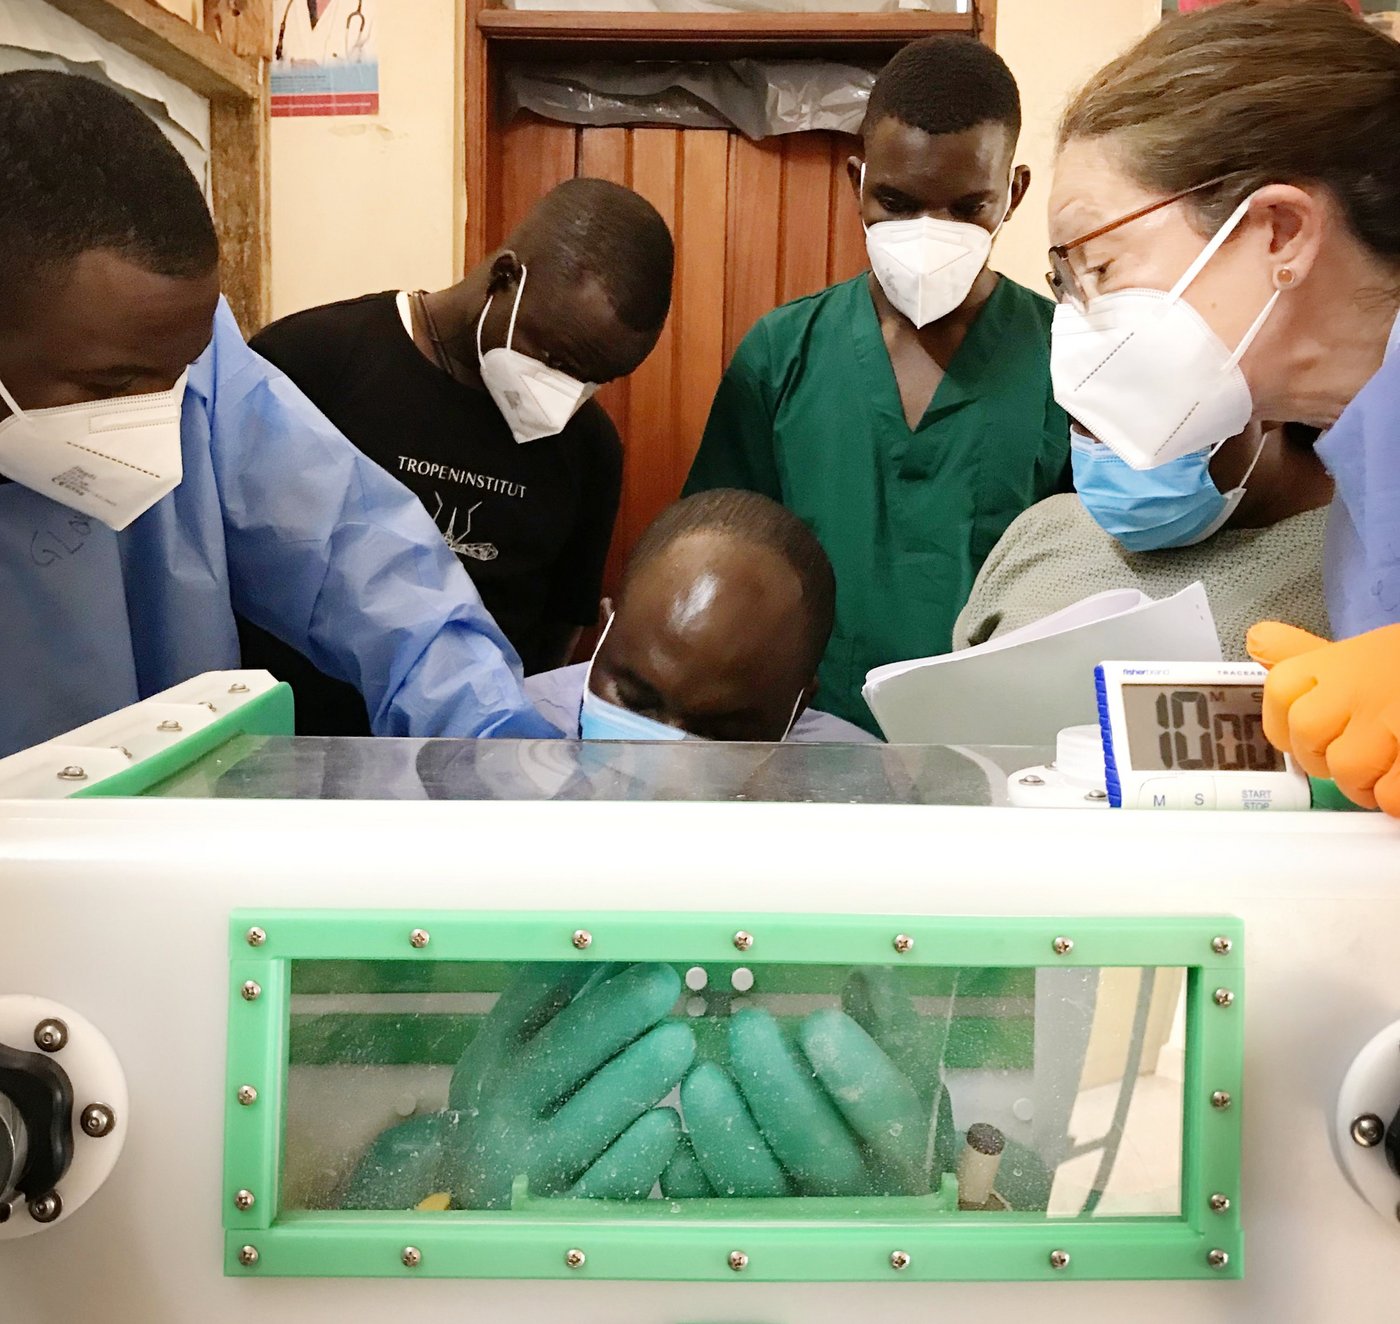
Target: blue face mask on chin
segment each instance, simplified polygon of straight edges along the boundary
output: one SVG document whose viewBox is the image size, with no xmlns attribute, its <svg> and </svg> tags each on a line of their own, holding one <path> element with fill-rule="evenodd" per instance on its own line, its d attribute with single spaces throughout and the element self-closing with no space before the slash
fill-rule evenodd
<svg viewBox="0 0 1400 1324">
<path fill-rule="evenodd" d="M 1238 487 L 1223 495 L 1212 480 L 1209 467 L 1216 448 L 1194 452 L 1152 469 L 1134 470 L 1107 447 L 1071 429 L 1071 457 L 1074 485 L 1083 504 L 1097 524 L 1132 553 L 1183 547 L 1199 543 L 1218 531 L 1236 510 L 1259 452 Z"/>
<path fill-rule="evenodd" d="M 683 730 L 611 703 L 595 694 L 585 686 L 580 714 L 580 737 L 584 740 L 613 741 L 678 741 L 698 738 Z"/>
<path fill-rule="evenodd" d="M 613 741 L 666 741 L 701 740 L 705 738 L 607 701 L 593 691 L 591 681 L 594 664 L 615 618 L 615 612 L 609 619 L 601 634 L 586 673 L 580 715 L 580 738 L 584 740 Z M 806 692 L 800 691 L 781 740 L 785 741 L 796 720 Z"/>
</svg>

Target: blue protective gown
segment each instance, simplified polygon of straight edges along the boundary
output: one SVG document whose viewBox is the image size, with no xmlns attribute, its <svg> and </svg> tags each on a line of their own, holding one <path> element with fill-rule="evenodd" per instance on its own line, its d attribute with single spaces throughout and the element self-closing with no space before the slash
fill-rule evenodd
<svg viewBox="0 0 1400 1324">
<path fill-rule="evenodd" d="M 1397 320 L 1382 367 L 1356 395 L 1335 424 L 1317 443 L 1316 451 L 1336 483 L 1336 495 L 1329 518 L 1324 580 L 1334 638 L 1345 638 L 1400 621 L 1400 324 Z"/>
<path fill-rule="evenodd" d="M 119 534 L 12 481 L 0 489 L 0 757 L 60 733 L 205 671 L 239 666 L 235 610 L 362 691 L 376 735 L 556 737 L 523 695 L 520 662 L 416 497 L 353 448 L 289 380 L 248 348 L 225 301 L 219 301 L 211 343 L 189 371 L 181 423 L 183 480 L 174 491 Z"/>
</svg>

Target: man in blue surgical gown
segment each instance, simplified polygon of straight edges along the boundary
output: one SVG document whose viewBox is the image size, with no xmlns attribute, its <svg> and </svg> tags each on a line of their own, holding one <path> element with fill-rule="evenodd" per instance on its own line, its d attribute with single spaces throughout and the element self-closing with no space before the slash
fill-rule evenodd
<svg viewBox="0 0 1400 1324">
<path fill-rule="evenodd" d="M 247 348 L 218 287 L 216 240 L 204 201 L 181 158 L 140 111 L 114 92 L 83 78 L 26 71 L 0 76 L 0 675 L 0 757 L 206 671 L 239 664 L 234 609 L 361 690 L 376 735 L 555 735 L 523 697 L 518 660 L 415 497 L 353 449 L 289 381 Z"/>
</svg>

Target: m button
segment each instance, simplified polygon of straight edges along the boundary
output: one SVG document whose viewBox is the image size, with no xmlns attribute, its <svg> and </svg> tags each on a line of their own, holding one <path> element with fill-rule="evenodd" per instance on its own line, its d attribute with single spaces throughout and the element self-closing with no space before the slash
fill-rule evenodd
<svg viewBox="0 0 1400 1324">
<path fill-rule="evenodd" d="M 1216 802 L 1215 784 L 1211 778 L 1180 776 L 1149 779 L 1142 784 L 1139 792 L 1138 807 L 1149 809 L 1191 810 L 1214 809 Z"/>
</svg>

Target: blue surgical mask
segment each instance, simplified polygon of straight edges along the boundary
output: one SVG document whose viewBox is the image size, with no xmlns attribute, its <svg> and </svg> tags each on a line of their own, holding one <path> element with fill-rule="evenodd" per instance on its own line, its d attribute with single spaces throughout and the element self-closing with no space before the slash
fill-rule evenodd
<svg viewBox="0 0 1400 1324">
<path fill-rule="evenodd" d="M 580 715 L 580 738 L 584 740 L 617 741 L 676 741 L 705 739 L 684 730 L 611 703 L 595 693 L 591 685 L 593 666 L 615 618 L 615 612 L 609 619 L 601 634 L 586 673 Z M 805 694 L 799 693 L 781 740 L 786 740 L 795 722 Z"/>
<path fill-rule="evenodd" d="M 677 741 L 697 738 L 683 730 L 608 702 L 585 687 L 580 714 L 580 735 L 583 740 L 602 741 Z"/>
<path fill-rule="evenodd" d="M 677 741 L 696 738 L 684 730 L 611 703 L 593 692 L 591 681 L 596 659 L 615 619 L 613 612 L 602 630 L 586 672 L 580 716 L 580 737 L 584 740 L 623 741 Z"/>
<path fill-rule="evenodd" d="M 1079 497 L 1095 522 L 1129 551 L 1140 552 L 1190 546 L 1208 538 L 1226 523 L 1245 494 L 1245 484 L 1259 456 L 1258 450 L 1239 486 L 1222 495 L 1210 475 L 1210 461 L 1218 447 L 1196 451 L 1151 469 L 1134 470 L 1107 447 L 1071 429 L 1071 455 L 1074 484 Z"/>
</svg>

